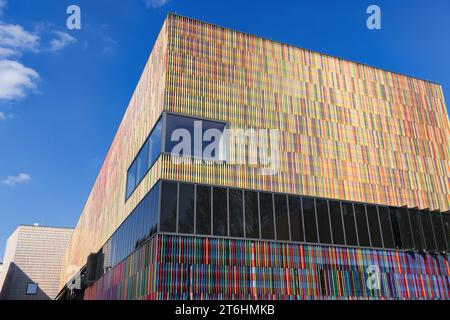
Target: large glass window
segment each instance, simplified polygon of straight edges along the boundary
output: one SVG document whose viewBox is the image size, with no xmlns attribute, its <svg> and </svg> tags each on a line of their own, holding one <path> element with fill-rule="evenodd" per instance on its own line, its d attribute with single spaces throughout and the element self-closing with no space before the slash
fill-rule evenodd
<svg viewBox="0 0 450 320">
<path fill-rule="evenodd" d="M 354 246 L 358 245 L 357 233 L 356 230 L 354 212 L 352 203 L 347 203 L 343 202 L 342 205 L 342 211 L 344 223 L 346 239 L 346 244 L 349 245 L 354 245 Z"/>
<path fill-rule="evenodd" d="M 426 249 L 431 250 L 436 250 L 437 246 L 435 240 L 434 235 L 431 218 L 430 213 L 426 211 L 422 211 L 420 217 L 426 245 Z"/>
<path fill-rule="evenodd" d="M 317 219 L 319 231 L 319 235 L 320 243 L 325 243 L 329 244 L 332 243 L 330 228 L 330 224 L 328 208 L 328 200 L 316 199 L 316 205 Z"/>
<path fill-rule="evenodd" d="M 275 209 L 275 213 L 276 221 L 275 220 L 277 240 L 289 240 L 289 223 L 287 203 L 287 199 L 286 195 L 274 194 Z"/>
<path fill-rule="evenodd" d="M 157 158 L 161 152 L 161 126 L 162 128 L 161 120 L 159 120 L 143 145 L 129 169 L 127 175 L 126 199 L 130 198 L 129 197 L 145 176 L 148 171 L 153 165 Z"/>
<path fill-rule="evenodd" d="M 371 246 L 379 248 L 383 247 L 381 235 L 381 231 L 379 221 L 377 207 L 373 205 L 366 205 L 366 209 L 367 217 L 369 225 L 369 229 L 371 240 Z"/>
<path fill-rule="evenodd" d="M 404 208 L 397 208 L 397 213 L 400 230 L 402 239 L 403 249 L 413 249 L 414 245 L 411 228 L 410 219 L 407 208 L 403 207 Z"/>
<path fill-rule="evenodd" d="M 391 248 L 389 249 L 395 248 L 395 245 L 393 236 L 392 225 L 390 219 L 389 209 L 387 207 L 383 207 L 379 206 L 378 209 L 383 239 L 385 249 L 386 248 Z"/>
<path fill-rule="evenodd" d="M 432 219 L 433 229 L 435 236 L 438 251 L 445 251 L 447 250 L 447 246 L 445 234 L 441 218 L 441 214 L 438 212 L 433 212 L 431 215 Z"/>
<path fill-rule="evenodd" d="M 275 239 L 274 231 L 274 227 L 273 208 L 272 194 L 263 192 L 259 192 L 260 202 L 260 210 L 261 232 L 261 238 L 266 239 Z"/>
<path fill-rule="evenodd" d="M 360 246 L 364 246 L 369 247 L 370 245 L 370 240 L 369 235 L 367 218 L 365 210 L 365 206 L 362 204 L 354 204 L 355 215 L 356 219 L 358 235 L 359 243 Z"/>
<path fill-rule="evenodd" d="M 291 240 L 294 241 L 300 241 L 298 242 L 304 241 L 303 228 L 303 222 L 301 204 L 301 197 L 289 196 L 289 206 L 291 234 Z"/>
<path fill-rule="evenodd" d="M 259 224 L 258 201 L 258 196 L 257 192 L 251 191 L 244 191 L 245 197 L 245 230 L 247 238 L 260 238 L 259 229 Z"/>
<path fill-rule="evenodd" d="M 193 234 L 194 232 L 194 184 L 189 184 L 179 183 L 179 199 L 178 230 L 179 233 Z"/>
<path fill-rule="evenodd" d="M 235 237 L 244 237 L 243 214 L 243 198 L 242 191 L 234 189 L 229 189 L 229 211 L 230 217 L 229 221 L 230 229 L 229 227 L 230 232 L 230 236 Z"/>
<path fill-rule="evenodd" d="M 329 203 L 331 224 L 333 237 L 333 243 L 336 244 L 345 245 L 345 239 L 342 220 L 341 207 L 340 202 L 336 201 L 331 201 L 330 199 Z"/>
<path fill-rule="evenodd" d="M 228 236 L 228 229 L 227 200 L 227 189 L 225 188 L 214 187 L 213 190 L 213 234 L 217 236 Z"/>
<path fill-rule="evenodd" d="M 414 248 L 418 250 L 424 250 L 425 248 L 425 243 L 424 243 L 422 227 L 420 222 L 419 211 L 418 209 L 411 209 L 413 210 L 409 210 L 409 214 L 410 218 L 412 232 L 414 243 Z"/>
<path fill-rule="evenodd" d="M 314 203 L 314 199 L 312 198 L 302 198 L 303 216 L 304 225 L 305 233 L 305 238 L 306 242 L 318 242 L 318 238 L 316 220 L 315 210 Z"/>
<path fill-rule="evenodd" d="M 160 230 L 163 232 L 176 232 L 176 227 L 177 205 L 177 183 L 167 181 L 163 181 L 162 184 L 161 204 L 160 223 Z"/>
<path fill-rule="evenodd" d="M 173 152 L 178 155 L 202 158 L 206 160 L 211 159 L 219 160 L 217 152 L 219 151 L 218 145 L 220 140 L 216 140 L 216 135 L 209 136 L 206 132 L 210 133 L 215 129 L 222 133 L 225 128 L 225 123 L 200 119 L 172 114 L 167 114 L 166 127 L 166 136 L 165 151 L 169 153 Z M 186 145 L 186 149 L 182 147 Z"/>
<path fill-rule="evenodd" d="M 211 188 L 207 186 L 203 186 L 197 185 L 196 208 L 196 233 L 202 235 L 211 235 Z"/>
</svg>

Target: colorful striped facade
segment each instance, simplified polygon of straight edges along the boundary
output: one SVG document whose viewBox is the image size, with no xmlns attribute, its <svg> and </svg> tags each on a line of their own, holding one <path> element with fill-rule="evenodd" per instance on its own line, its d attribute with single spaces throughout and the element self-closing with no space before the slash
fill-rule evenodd
<svg viewBox="0 0 450 320">
<path fill-rule="evenodd" d="M 169 15 L 164 23 L 145 68 L 79 220 L 66 254 L 60 283 L 63 287 L 75 271 L 85 265 L 88 255 L 99 251 L 107 241 L 160 179 L 342 200 L 389 206 L 450 211 L 450 126 L 441 85 L 383 70 L 175 15 Z M 237 299 L 363 299 L 449 298 L 449 256 L 331 246 L 180 236 L 158 234 L 109 271 L 85 291 L 86 299 Z M 127 171 L 163 111 L 226 122 L 230 128 L 277 129 L 281 131 L 279 171 L 273 176 L 261 176 L 258 166 L 225 164 L 206 165 L 173 163 L 167 154 L 161 155 L 129 198 L 125 199 Z M 364 284 L 367 279 L 366 269 L 374 260 L 381 268 L 381 290 L 369 292 Z"/>
<path fill-rule="evenodd" d="M 84 299 L 143 299 L 300 299 L 450 299 L 450 265 L 448 257 L 391 251 L 268 242 L 256 242 L 244 240 L 216 239 L 167 235 L 157 235 L 86 290 Z M 378 265 L 380 269 L 379 290 L 371 290 L 365 285 L 368 280 L 367 268 L 373 265 Z"/>
</svg>

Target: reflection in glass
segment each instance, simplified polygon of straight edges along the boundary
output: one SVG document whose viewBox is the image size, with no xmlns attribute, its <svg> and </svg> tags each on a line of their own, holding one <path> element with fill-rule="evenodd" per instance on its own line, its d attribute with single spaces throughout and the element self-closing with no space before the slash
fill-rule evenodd
<svg viewBox="0 0 450 320">
<path fill-rule="evenodd" d="M 435 241 L 433 229 L 431 219 L 430 213 L 426 211 L 421 211 L 420 218 L 424 235 L 426 247 L 426 249 L 431 250 L 436 250 L 437 246 Z"/>
<path fill-rule="evenodd" d="M 360 246 L 370 247 L 370 241 L 368 228 L 368 224 L 365 210 L 365 206 L 362 204 L 354 204 L 355 215 L 356 219 L 358 235 L 359 243 Z"/>
<path fill-rule="evenodd" d="M 194 230 L 194 186 L 195 185 L 191 184 L 179 183 L 179 200 L 178 229 L 178 233 L 193 234 Z"/>
<path fill-rule="evenodd" d="M 247 238 L 260 238 L 259 229 L 259 225 L 258 202 L 258 196 L 257 192 L 251 191 L 244 191 L 245 197 L 245 230 Z"/>
<path fill-rule="evenodd" d="M 225 188 L 213 187 L 213 234 L 217 236 L 228 236 L 228 230 L 227 225 L 228 227 L 227 206 L 227 189 Z"/>
<path fill-rule="evenodd" d="M 395 245 L 393 235 L 391 222 L 390 220 L 389 209 L 386 207 L 379 206 L 378 209 L 381 227 L 384 245 L 385 248 L 391 248 L 389 249 L 395 248 Z"/>
<path fill-rule="evenodd" d="M 266 239 L 275 239 L 274 230 L 273 207 L 272 194 L 263 192 L 259 192 L 260 202 L 260 210 L 261 232 L 261 238 Z"/>
<path fill-rule="evenodd" d="M 288 217 L 287 198 L 285 195 L 275 194 L 274 197 L 275 207 L 275 211 L 276 223 L 275 221 L 276 229 L 276 235 L 278 240 L 289 240 L 289 222 Z"/>
<path fill-rule="evenodd" d="M 314 199 L 310 198 L 302 198 L 303 216 L 304 225 L 305 231 L 305 238 L 306 242 L 318 242 L 316 219 L 314 204 Z"/>
<path fill-rule="evenodd" d="M 163 181 L 162 184 L 161 204 L 160 221 L 160 230 L 163 232 L 176 232 L 176 224 L 177 202 L 177 185 L 175 182 Z"/>
<path fill-rule="evenodd" d="M 229 211 L 230 217 L 229 221 L 230 227 L 229 232 L 230 230 L 230 236 L 235 237 L 244 237 L 243 214 L 243 200 L 242 191 L 234 189 L 229 189 Z"/>
<path fill-rule="evenodd" d="M 330 228 L 330 224 L 328 208 L 328 201 L 326 200 L 316 199 L 316 205 L 317 219 L 319 230 L 319 235 L 320 243 L 324 243 L 328 244 L 332 243 L 331 236 Z"/>
<path fill-rule="evenodd" d="M 331 201 L 330 199 L 329 203 L 331 224 L 333 237 L 333 243 L 336 244 L 345 245 L 345 239 L 344 235 L 342 218 L 340 202 L 336 201 Z"/>
<path fill-rule="evenodd" d="M 211 233 L 211 188 L 207 186 L 203 186 L 197 185 L 196 208 L 196 234 L 205 235 L 210 235 Z"/>
<path fill-rule="evenodd" d="M 354 246 L 358 245 L 358 241 L 357 237 L 353 207 L 352 203 L 347 203 L 343 202 L 342 205 L 342 211 L 344 223 L 346 239 L 346 244 L 349 245 L 354 245 Z"/>
<path fill-rule="evenodd" d="M 423 250 L 425 249 L 425 245 L 423 237 L 423 233 L 420 221 L 419 213 L 419 209 L 412 209 L 408 211 L 410 212 L 409 213 L 411 224 L 412 232 L 414 243 L 414 248 L 417 250 Z"/>
<path fill-rule="evenodd" d="M 379 248 L 383 247 L 381 235 L 381 231 L 379 222 L 378 215 L 377 207 L 373 205 L 366 205 L 366 209 L 367 217 L 369 225 L 369 229 L 371 240 L 371 246 Z"/>
<path fill-rule="evenodd" d="M 441 214 L 438 212 L 435 212 L 431 213 L 433 228 L 433 229 L 435 236 L 438 251 L 446 251 L 447 249 L 447 245 L 445 235 L 441 218 Z"/>
<path fill-rule="evenodd" d="M 304 241 L 303 230 L 303 223 L 301 205 L 301 197 L 289 196 L 289 208 L 291 229 L 291 240 L 294 241 L 300 241 L 298 242 Z"/>
</svg>

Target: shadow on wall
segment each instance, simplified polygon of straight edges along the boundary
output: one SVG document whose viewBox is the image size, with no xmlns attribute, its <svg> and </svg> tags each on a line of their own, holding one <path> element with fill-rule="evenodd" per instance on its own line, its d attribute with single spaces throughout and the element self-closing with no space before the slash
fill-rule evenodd
<svg viewBox="0 0 450 320">
<path fill-rule="evenodd" d="M 35 282 L 14 263 L 11 263 L 7 271 L 5 269 L 6 274 L 4 284 L 1 290 L 0 295 L 0 300 L 52 300 L 38 285 L 37 288 L 36 293 L 31 294 L 27 294 L 27 290 L 28 284 L 32 284 Z"/>
</svg>

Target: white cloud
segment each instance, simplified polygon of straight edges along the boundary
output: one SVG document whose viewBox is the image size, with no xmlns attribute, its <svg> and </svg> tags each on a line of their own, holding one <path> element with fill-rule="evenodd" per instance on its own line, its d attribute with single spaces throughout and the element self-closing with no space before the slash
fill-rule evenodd
<svg viewBox="0 0 450 320">
<path fill-rule="evenodd" d="M 39 74 L 35 70 L 26 67 L 20 63 L 16 61 L 8 60 L 0 60 L 0 100 L 12 100 L 19 99 L 26 96 L 28 90 L 34 90 L 36 87 L 36 82 L 39 78 Z"/>
<path fill-rule="evenodd" d="M 16 176 L 9 176 L 5 179 L 1 181 L 2 184 L 12 187 L 18 184 L 28 183 L 31 179 L 31 175 L 25 173 L 21 173 Z"/>
<path fill-rule="evenodd" d="M 156 8 L 161 7 L 167 4 L 170 0 L 145 0 L 146 7 L 149 8 Z"/>
<path fill-rule="evenodd" d="M 23 27 L 19 25 L 5 24 L 0 24 L 0 47 L 12 49 L 20 51 L 28 51 L 39 52 L 39 36 L 23 29 Z"/>
<path fill-rule="evenodd" d="M 53 32 L 56 36 L 56 38 L 52 39 L 50 42 L 50 51 L 58 51 L 68 46 L 77 42 L 77 39 L 65 32 L 59 31 L 55 31 Z"/>
<path fill-rule="evenodd" d="M 8 48 L 4 48 L 0 47 L 0 59 L 7 58 L 18 54 L 19 53 L 15 50 Z"/>
</svg>

